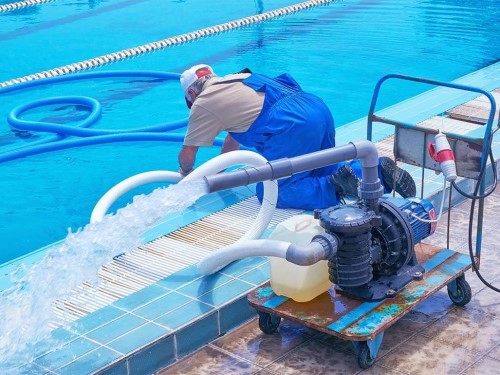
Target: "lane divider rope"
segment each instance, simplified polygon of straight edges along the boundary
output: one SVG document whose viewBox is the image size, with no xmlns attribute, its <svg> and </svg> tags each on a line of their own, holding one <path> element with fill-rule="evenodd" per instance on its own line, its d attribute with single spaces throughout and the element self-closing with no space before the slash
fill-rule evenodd
<svg viewBox="0 0 500 375">
<path fill-rule="evenodd" d="M 57 1 L 55 0 L 27 0 L 23 1 L 17 2 L 1 5 L 0 6 L 0 13 L 19 9 L 37 5 L 50 2 Z"/>
<path fill-rule="evenodd" d="M 202 38 L 218 34 L 242 27 L 280 17 L 294 13 L 317 6 L 329 4 L 337 0 L 311 0 L 305 2 L 281 8 L 260 14 L 239 19 L 225 23 L 172 37 L 158 41 L 127 49 L 75 63 L 6 81 L 0 83 L 0 88 L 10 86 L 29 81 L 64 75 L 98 67 L 164 49 L 169 47 L 186 43 Z"/>
</svg>

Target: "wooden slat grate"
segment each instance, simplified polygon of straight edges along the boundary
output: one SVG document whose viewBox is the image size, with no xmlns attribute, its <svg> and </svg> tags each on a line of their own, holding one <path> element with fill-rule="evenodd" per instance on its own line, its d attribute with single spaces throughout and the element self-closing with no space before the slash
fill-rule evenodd
<svg viewBox="0 0 500 375">
<path fill-rule="evenodd" d="M 97 286 L 86 283 L 79 286 L 70 297 L 56 301 L 55 306 L 55 313 L 59 320 L 53 323 L 54 328 L 70 323 L 117 300 L 144 288 L 188 266 L 196 263 L 212 252 L 237 241 L 253 224 L 260 208 L 260 204 L 255 196 L 244 200 L 159 238 L 140 246 L 131 252 L 117 257 L 111 262 L 100 269 L 98 276 L 100 281 Z M 288 218 L 303 212 L 303 210 L 287 210 L 277 209 L 269 225 L 271 227 Z"/>
</svg>

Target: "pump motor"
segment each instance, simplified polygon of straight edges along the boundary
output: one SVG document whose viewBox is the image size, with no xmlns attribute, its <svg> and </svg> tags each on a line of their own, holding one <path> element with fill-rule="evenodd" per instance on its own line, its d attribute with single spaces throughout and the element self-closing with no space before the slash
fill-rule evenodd
<svg viewBox="0 0 500 375">
<path fill-rule="evenodd" d="M 360 203 L 340 205 L 315 212 L 315 217 L 320 220 L 320 224 L 326 232 L 337 237 L 339 246 L 336 253 L 329 261 L 329 276 L 336 288 L 344 293 L 367 300 L 379 300 L 393 296 L 412 280 L 422 278 L 425 269 L 417 262 L 414 246 L 434 232 L 436 224 L 432 221 L 436 217 L 433 205 L 425 199 L 413 198 L 406 199 L 391 197 L 382 197 L 374 207 L 369 207 Z"/>
</svg>

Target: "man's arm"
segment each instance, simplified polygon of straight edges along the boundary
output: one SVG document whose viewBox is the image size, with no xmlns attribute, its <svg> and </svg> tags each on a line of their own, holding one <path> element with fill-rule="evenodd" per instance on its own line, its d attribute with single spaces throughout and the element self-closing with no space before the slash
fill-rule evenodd
<svg viewBox="0 0 500 375">
<path fill-rule="evenodd" d="M 193 169 L 195 162 L 197 153 L 199 146 L 188 146 L 184 145 L 179 153 L 178 158 L 179 163 L 180 167 L 179 173 L 184 176 L 190 173 Z"/>
<path fill-rule="evenodd" d="M 240 146 L 239 142 L 238 142 L 228 133 L 225 138 L 223 145 L 222 144 L 221 154 L 224 153 L 236 150 L 238 150 Z"/>
</svg>

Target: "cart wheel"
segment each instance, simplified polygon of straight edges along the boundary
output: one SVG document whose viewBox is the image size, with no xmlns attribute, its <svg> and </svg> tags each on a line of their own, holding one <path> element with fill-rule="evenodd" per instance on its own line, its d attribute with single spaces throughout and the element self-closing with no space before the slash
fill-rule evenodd
<svg viewBox="0 0 500 375">
<path fill-rule="evenodd" d="M 260 311 L 258 311 L 259 319 L 259 327 L 261 331 L 267 334 L 272 334 L 276 332 L 278 328 L 282 318 L 276 315 Z"/>
<path fill-rule="evenodd" d="M 472 293 L 470 286 L 466 280 L 464 275 L 460 275 L 456 280 L 456 294 L 454 294 L 448 285 L 447 291 L 450 298 L 453 303 L 458 306 L 464 306 L 471 301 Z"/>
<path fill-rule="evenodd" d="M 375 361 L 375 358 L 372 358 L 370 352 L 369 348 L 366 342 L 362 342 L 361 344 L 360 342 L 359 350 L 357 354 L 357 360 L 358 364 L 362 369 L 366 369 L 372 366 Z"/>
</svg>

